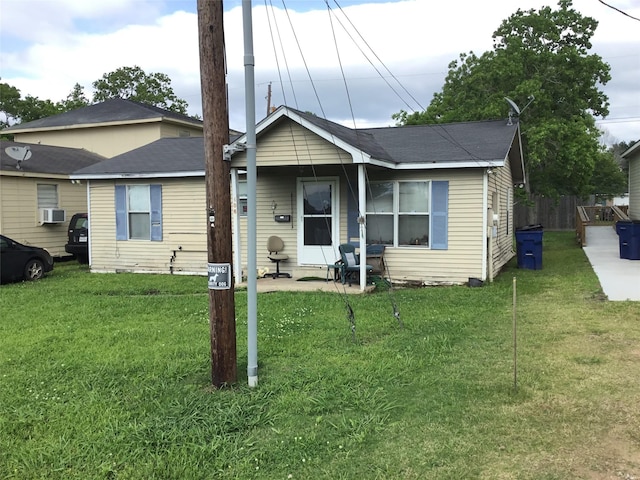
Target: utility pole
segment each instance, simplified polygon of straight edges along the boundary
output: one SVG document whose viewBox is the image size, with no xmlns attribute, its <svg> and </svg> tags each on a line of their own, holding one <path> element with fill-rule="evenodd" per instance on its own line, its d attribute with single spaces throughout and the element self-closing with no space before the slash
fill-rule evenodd
<svg viewBox="0 0 640 480">
<path fill-rule="evenodd" d="M 223 19 L 223 0 L 198 0 L 197 4 L 204 138 L 208 259 L 209 313 L 211 350 L 211 373 L 213 386 L 218 388 L 237 382 L 237 365 L 235 311 L 233 280 L 231 273 L 232 249 L 230 195 L 230 162 L 224 159 L 224 146 L 229 143 L 229 130 Z"/>
<path fill-rule="evenodd" d="M 269 116 L 271 112 L 271 99 L 272 95 L 271 82 L 268 84 L 267 101 L 267 116 Z"/>
</svg>

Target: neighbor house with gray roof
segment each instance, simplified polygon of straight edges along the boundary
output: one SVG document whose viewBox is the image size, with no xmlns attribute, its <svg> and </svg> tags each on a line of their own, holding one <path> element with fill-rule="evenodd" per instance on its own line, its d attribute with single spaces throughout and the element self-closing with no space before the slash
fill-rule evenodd
<svg viewBox="0 0 640 480">
<path fill-rule="evenodd" d="M 87 212 L 87 191 L 84 183 L 70 180 L 70 174 L 74 171 L 104 161 L 105 157 L 81 149 L 27 144 L 0 140 L 0 232 L 5 235 L 21 243 L 44 247 L 55 257 L 62 257 L 68 255 L 65 251 L 68 222 L 73 214 Z"/>
<path fill-rule="evenodd" d="M 13 140 L 24 143 L 67 147 L 72 148 L 81 148 L 109 158 L 150 143 L 160 138 L 171 137 L 201 137 L 203 133 L 202 121 L 189 116 L 173 112 L 157 107 L 126 99 L 114 98 L 102 102 L 33 121 L 14 125 L 3 130 L 4 135 L 13 135 Z"/>
<path fill-rule="evenodd" d="M 348 242 L 361 249 L 370 244 L 385 245 L 386 277 L 392 281 L 422 284 L 462 284 L 472 279 L 491 280 L 515 254 L 513 247 L 513 191 L 525 183 L 519 125 L 506 120 L 381 128 L 353 129 L 283 105 L 257 124 L 257 179 L 256 198 L 258 269 L 274 269 L 267 256 L 267 238 L 273 234 L 283 238 L 288 259 L 280 267 L 295 277 L 324 276 L 327 267 L 339 259 L 338 245 Z M 87 183 L 91 229 L 91 270 L 101 272 L 206 273 L 207 257 L 204 146 L 202 138 L 165 138 L 75 172 L 73 178 Z M 235 278 L 246 275 L 246 153 L 238 148 L 228 165 L 231 179 Z M 246 138 L 241 135 L 233 144 L 244 145 Z"/>
<path fill-rule="evenodd" d="M 166 137 L 192 138 L 203 136 L 202 120 L 127 99 L 114 98 L 106 101 L 29 122 L 20 123 L 2 130 L 3 136 L 9 136 L 18 144 L 31 146 L 32 159 L 24 163 L 24 171 L 14 171 L 13 167 L 3 168 L 2 179 L 2 232 L 22 242 L 47 247 L 55 256 L 64 255 L 64 240 L 66 236 L 66 225 L 45 223 L 40 225 L 39 216 L 42 212 L 43 199 L 33 200 L 32 190 L 34 186 L 18 191 L 16 185 L 26 185 L 24 180 L 16 184 L 17 179 L 35 175 L 39 178 L 40 190 L 58 188 L 58 201 L 52 197 L 44 203 L 60 205 L 59 209 L 72 213 L 87 211 L 87 197 L 85 189 L 62 182 L 70 172 L 91 164 L 78 162 L 82 156 L 93 163 L 140 147 Z M 63 154 L 58 155 L 51 149 L 44 147 L 60 147 Z M 48 188 L 44 186 L 44 178 L 49 178 L 52 183 Z M 4 164 L 11 164 L 11 158 L 4 156 Z M 15 213 L 29 210 L 28 216 Z M 79 199 L 72 201 L 71 192 Z M 40 170 L 30 172 L 33 167 Z"/>
</svg>

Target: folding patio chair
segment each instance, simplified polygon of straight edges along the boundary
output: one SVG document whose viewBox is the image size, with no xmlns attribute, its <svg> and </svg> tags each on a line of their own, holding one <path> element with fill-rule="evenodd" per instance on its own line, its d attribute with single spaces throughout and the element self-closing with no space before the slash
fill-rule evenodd
<svg viewBox="0 0 640 480">
<path fill-rule="evenodd" d="M 346 243 L 339 246 L 342 263 L 341 270 L 341 278 L 343 284 L 348 283 L 350 287 L 355 280 L 359 279 L 360 267 L 360 256 L 355 252 L 355 248 L 353 245 Z M 366 265 L 367 274 L 369 274 L 373 271 L 373 267 L 370 265 Z"/>
</svg>

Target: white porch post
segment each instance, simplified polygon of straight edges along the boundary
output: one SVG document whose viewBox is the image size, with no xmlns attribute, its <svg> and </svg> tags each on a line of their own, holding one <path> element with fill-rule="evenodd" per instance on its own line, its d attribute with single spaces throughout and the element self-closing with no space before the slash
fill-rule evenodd
<svg viewBox="0 0 640 480">
<path fill-rule="evenodd" d="M 358 166 L 358 206 L 359 216 L 358 220 L 359 226 L 359 238 L 360 260 L 360 290 L 364 291 L 366 287 L 367 276 L 366 275 L 366 186 L 365 165 L 361 163 Z"/>
<path fill-rule="evenodd" d="M 233 248 L 234 252 L 233 259 L 234 268 L 233 271 L 235 284 L 237 285 L 242 282 L 242 267 L 240 224 L 240 212 L 238 208 L 238 168 L 231 168 L 231 194 L 232 210 L 233 214 L 231 219 L 232 223 L 233 239 Z"/>
</svg>

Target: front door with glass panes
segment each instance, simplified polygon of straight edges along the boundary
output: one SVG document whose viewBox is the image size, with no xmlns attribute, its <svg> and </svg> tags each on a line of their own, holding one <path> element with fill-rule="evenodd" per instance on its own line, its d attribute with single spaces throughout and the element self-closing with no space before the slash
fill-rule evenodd
<svg viewBox="0 0 640 480">
<path fill-rule="evenodd" d="M 337 186 L 338 182 L 336 178 L 324 179 L 299 179 L 297 191 L 297 206 L 299 223 L 298 228 L 298 255 L 300 264 L 313 265 L 322 265 L 334 263 L 338 257 L 339 232 L 338 227 L 338 209 L 339 203 Z"/>
</svg>

